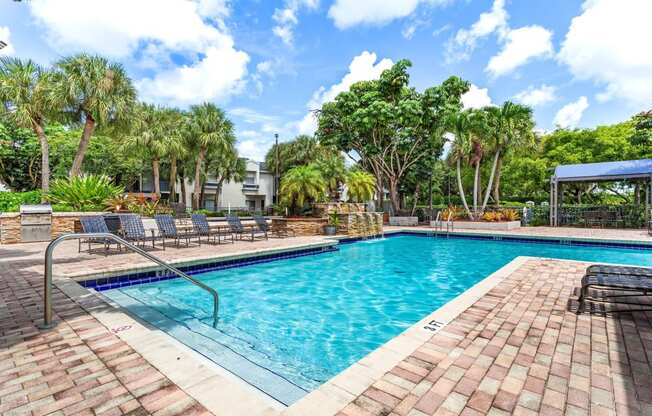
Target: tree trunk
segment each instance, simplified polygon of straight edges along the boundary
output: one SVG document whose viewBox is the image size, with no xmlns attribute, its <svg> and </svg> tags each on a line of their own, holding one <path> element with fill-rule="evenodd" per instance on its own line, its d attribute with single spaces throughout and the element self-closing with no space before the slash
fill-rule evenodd
<svg viewBox="0 0 652 416">
<path fill-rule="evenodd" d="M 93 133 L 95 126 L 95 121 L 90 113 L 86 113 L 86 121 L 83 129 L 82 134 L 80 141 L 70 172 L 70 177 L 75 177 L 80 175 L 83 161 L 84 157 L 89 145 L 90 139 Z"/>
<path fill-rule="evenodd" d="M 484 211 L 487 205 L 491 192 L 494 179 L 496 172 L 497 166 L 499 162 L 500 158 L 500 150 L 498 150 L 495 155 L 490 176 L 488 183 L 486 192 L 484 200 L 482 207 L 482 211 Z M 497 205 L 498 203 L 495 197 L 497 196 L 496 189 L 494 189 L 494 197 Z"/>
<path fill-rule="evenodd" d="M 172 157 L 170 161 L 170 170 L 169 185 L 170 191 L 169 198 L 169 202 L 176 202 L 177 200 L 176 190 L 177 170 L 177 161 L 175 157 Z"/>
<path fill-rule="evenodd" d="M 641 203 L 641 187 L 639 183 L 636 183 L 635 186 L 634 195 L 635 193 L 635 204 L 640 205 Z"/>
<path fill-rule="evenodd" d="M 478 161 L 475 166 L 474 180 L 473 197 L 473 205 L 474 217 L 477 216 L 478 212 L 478 207 L 479 191 L 480 185 L 479 181 L 480 175 L 480 162 Z"/>
<path fill-rule="evenodd" d="M 195 163 L 194 187 L 193 196 L 193 209 L 199 209 L 200 202 L 201 184 L 201 171 L 202 165 L 206 150 L 204 147 L 201 147 Z"/>
<path fill-rule="evenodd" d="M 414 201 L 413 199 L 413 204 L 411 212 L 411 216 L 414 216 L 417 206 L 420 193 L 420 187 L 419 183 L 417 183 L 415 189 L 414 196 L 413 194 Z"/>
<path fill-rule="evenodd" d="M 458 157 L 456 164 L 456 165 L 458 188 L 463 204 L 464 207 L 469 217 L 469 219 L 473 220 L 474 218 L 473 214 L 471 212 L 467 203 L 463 187 L 461 175 L 461 163 L 459 158 Z"/>
<path fill-rule="evenodd" d="M 42 202 L 45 202 L 45 195 L 49 190 L 49 180 L 50 176 L 49 159 L 49 145 L 43 128 L 40 124 L 36 123 L 34 125 L 34 130 L 39 140 L 41 149 L 41 182 L 42 198 Z"/>
<path fill-rule="evenodd" d="M 160 164 L 159 159 L 152 159 L 152 164 L 154 192 L 157 198 L 157 200 L 160 199 L 161 194 L 160 187 L 160 168 L 159 170 Z"/>
<path fill-rule="evenodd" d="M 400 209 L 400 200 L 398 190 L 398 184 L 396 179 L 392 178 L 388 178 L 389 191 L 390 197 L 390 201 L 392 206 L 393 214 L 396 215 Z"/>
<path fill-rule="evenodd" d="M 182 203 L 187 206 L 187 189 L 185 179 L 186 178 L 185 174 L 185 170 L 182 170 L 180 175 L 180 187 Z"/>
<path fill-rule="evenodd" d="M 496 169 L 496 174 L 494 188 L 494 201 L 496 205 L 500 205 L 500 190 L 501 174 L 502 162 L 502 158 L 499 158 L 497 162 Z"/>
<path fill-rule="evenodd" d="M 383 187 L 383 180 L 382 175 L 378 174 L 376 176 L 376 192 L 377 208 L 375 209 L 379 210 L 377 211 L 384 210 L 383 203 L 383 192 L 384 194 Z"/>
<path fill-rule="evenodd" d="M 204 202 L 205 198 L 205 182 L 202 182 L 200 194 L 200 209 L 203 209 L 205 206 Z"/>
</svg>

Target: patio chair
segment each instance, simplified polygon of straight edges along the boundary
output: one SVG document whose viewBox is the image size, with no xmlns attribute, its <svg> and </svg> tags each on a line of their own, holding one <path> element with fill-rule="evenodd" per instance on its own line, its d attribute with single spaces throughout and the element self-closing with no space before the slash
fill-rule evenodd
<svg viewBox="0 0 652 416">
<path fill-rule="evenodd" d="M 122 238 L 135 245 L 145 248 L 147 243 L 151 241 L 152 245 L 152 249 L 156 249 L 155 244 L 156 240 L 161 240 L 161 236 L 156 236 L 153 231 L 148 236 L 144 228 L 141 217 L 135 214 L 119 214 L 120 224 L 120 229 L 119 233 Z M 164 244 L 162 249 L 165 249 Z"/>
<path fill-rule="evenodd" d="M 635 308 L 616 310 L 610 310 L 609 313 L 644 311 L 652 311 L 652 303 L 629 302 L 615 299 L 625 297 L 648 297 L 652 292 L 652 278 L 642 276 L 621 274 L 600 274 L 590 275 L 584 275 L 581 281 L 580 295 L 578 299 L 579 304 L 577 314 L 581 314 L 585 309 L 587 301 L 598 303 L 611 303 L 625 305 L 639 306 L 639 308 Z M 616 291 L 617 293 L 611 295 L 603 294 L 599 297 L 594 297 L 589 294 L 589 289 L 599 289 L 607 291 Z"/>
<path fill-rule="evenodd" d="M 160 235 L 163 241 L 163 245 L 165 248 L 165 240 L 170 239 L 174 240 L 176 247 L 179 247 L 181 241 L 185 241 L 186 247 L 189 247 L 191 238 L 196 238 L 199 245 L 201 245 L 201 236 L 193 229 L 182 231 L 178 230 L 173 217 L 168 214 L 160 214 L 154 216 Z"/>
<path fill-rule="evenodd" d="M 291 229 L 283 230 L 273 230 L 269 223 L 267 221 L 264 216 L 260 215 L 254 215 L 253 217 L 259 230 L 265 233 L 270 233 L 280 238 L 285 237 L 289 237 L 291 233 L 292 237 L 296 236 L 295 231 Z"/>
<path fill-rule="evenodd" d="M 263 239 L 261 238 L 268 239 L 267 231 L 262 231 L 255 226 L 251 225 L 244 226 L 241 222 L 238 216 L 227 215 L 226 219 L 230 229 L 231 233 L 241 240 L 247 235 L 252 243 L 256 238 Z"/>
<path fill-rule="evenodd" d="M 110 232 L 102 216 L 96 215 L 92 216 L 84 216 L 80 217 L 80 221 L 83 233 L 110 233 Z M 78 240 L 78 253 L 82 251 L 81 247 L 83 243 L 88 243 L 88 249 L 89 255 L 92 251 L 92 244 L 101 244 L 104 248 L 104 255 L 107 256 L 112 244 L 116 245 L 120 252 L 121 248 L 120 244 L 116 243 L 111 240 L 103 238 L 86 238 Z"/>
<path fill-rule="evenodd" d="M 206 240 L 211 243 L 211 237 L 214 243 L 220 244 L 223 236 L 226 243 L 227 233 L 222 233 L 220 229 L 211 229 L 207 219 L 206 215 L 202 214 L 192 214 L 191 219 L 194 231 L 201 237 L 206 237 Z M 231 243 L 234 243 L 233 234 L 229 233 L 227 234 L 231 236 Z"/>
</svg>

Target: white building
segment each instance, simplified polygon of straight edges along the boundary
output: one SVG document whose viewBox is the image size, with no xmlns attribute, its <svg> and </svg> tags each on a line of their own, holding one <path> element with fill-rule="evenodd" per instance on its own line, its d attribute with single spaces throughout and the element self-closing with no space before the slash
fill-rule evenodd
<svg viewBox="0 0 652 416">
<path fill-rule="evenodd" d="M 246 174 L 244 182 L 228 182 L 223 185 L 218 198 L 218 209 L 247 209 L 251 211 L 263 211 L 274 203 L 274 173 L 267 170 L 264 163 L 246 159 Z M 217 189 L 217 181 L 215 177 L 209 176 L 204 186 L 203 208 L 216 211 L 215 202 L 215 193 Z M 151 175 L 143 176 L 142 181 L 136 192 L 152 193 L 153 189 Z M 186 183 L 186 199 L 185 203 L 187 207 L 192 207 L 193 181 L 187 178 Z M 167 198 L 169 194 L 169 183 L 162 177 L 160 182 L 163 198 Z M 178 198 L 181 199 L 181 187 L 179 182 L 176 188 Z"/>
</svg>

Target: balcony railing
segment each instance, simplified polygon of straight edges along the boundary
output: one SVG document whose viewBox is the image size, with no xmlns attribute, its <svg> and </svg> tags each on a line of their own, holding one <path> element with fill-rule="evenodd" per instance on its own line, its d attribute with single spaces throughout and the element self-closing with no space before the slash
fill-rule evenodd
<svg viewBox="0 0 652 416">
<path fill-rule="evenodd" d="M 251 184 L 243 183 L 243 184 L 242 188 L 243 192 L 257 192 L 259 189 L 259 184 Z"/>
</svg>

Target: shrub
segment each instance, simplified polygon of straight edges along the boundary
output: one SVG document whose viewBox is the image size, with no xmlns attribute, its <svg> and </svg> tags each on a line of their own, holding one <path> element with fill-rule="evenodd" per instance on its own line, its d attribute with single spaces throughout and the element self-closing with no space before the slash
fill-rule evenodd
<svg viewBox="0 0 652 416">
<path fill-rule="evenodd" d="M 159 204 L 159 200 L 154 201 L 144 200 L 135 200 L 137 201 L 128 206 L 130 211 L 148 217 L 152 217 L 158 214 L 172 214 L 173 210 L 169 207 L 162 204 Z"/>
<path fill-rule="evenodd" d="M 501 212 L 504 221 L 516 221 L 520 219 L 520 216 L 518 211 L 514 209 L 503 209 Z"/>
<path fill-rule="evenodd" d="M 463 212 L 462 208 L 454 206 L 449 206 L 441 211 L 441 220 L 446 221 L 449 219 L 449 214 L 451 218 L 451 220 L 457 220 L 463 218 Z"/>
<path fill-rule="evenodd" d="M 50 192 L 46 195 L 46 199 L 54 204 L 61 205 L 66 205 L 80 211 L 87 211 L 104 210 L 106 201 L 114 198 L 124 192 L 124 189 L 111 183 L 110 179 L 106 176 L 87 175 L 64 179 L 60 179 L 53 181 L 50 187 Z"/>
<path fill-rule="evenodd" d="M 501 212 L 497 211 L 488 211 L 483 214 L 482 219 L 483 221 L 492 222 L 498 222 L 502 220 L 503 220 L 503 216 Z"/>
<path fill-rule="evenodd" d="M 41 191 L 30 191 L 28 192 L 0 192 L 0 212 L 14 212 L 18 211 L 21 204 L 36 204 L 40 203 L 41 199 Z"/>
</svg>

